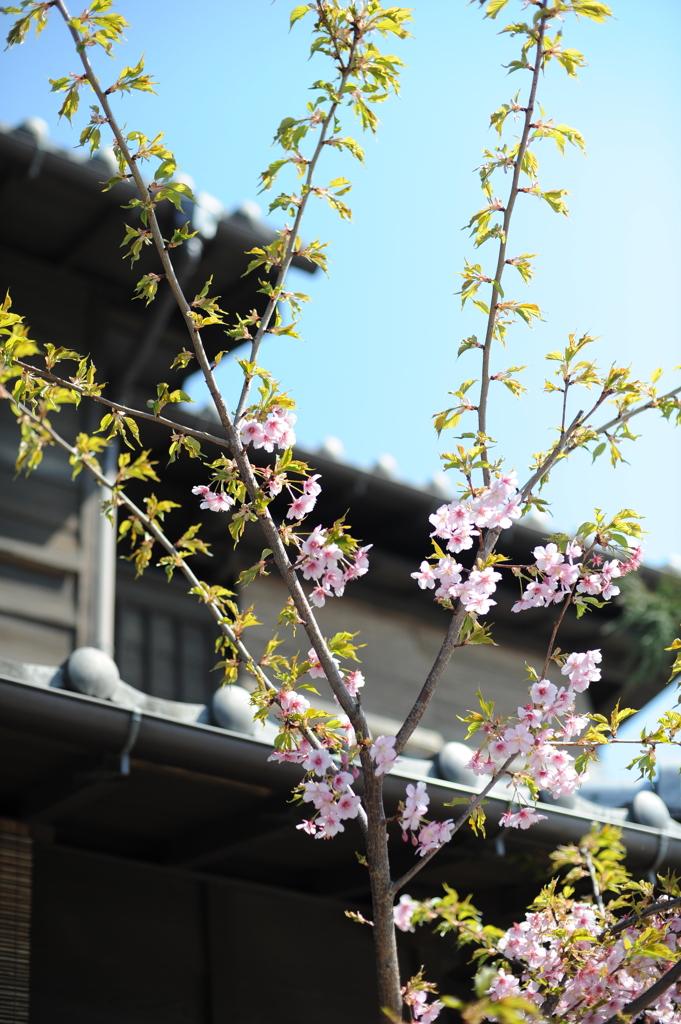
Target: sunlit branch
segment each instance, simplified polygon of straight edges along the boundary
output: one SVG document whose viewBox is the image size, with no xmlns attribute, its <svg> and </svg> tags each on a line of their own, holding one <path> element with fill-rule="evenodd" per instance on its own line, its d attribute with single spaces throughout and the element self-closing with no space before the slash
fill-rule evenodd
<svg viewBox="0 0 681 1024">
<path fill-rule="evenodd" d="M 646 918 L 681 906 L 681 897 L 665 900 L 661 900 L 640 911 L 621 920 L 603 931 L 600 936 L 601 938 L 608 934 L 614 935 L 619 933 L 636 924 L 638 921 Z"/>
<path fill-rule="evenodd" d="M 589 852 L 586 848 L 580 848 L 580 852 L 584 858 L 591 881 L 593 894 L 601 914 L 605 914 L 605 908 L 601 891 L 596 874 L 592 858 Z"/>
<path fill-rule="evenodd" d="M 242 480 L 252 501 L 257 497 L 258 487 L 250 462 L 230 416 L 215 378 L 198 330 L 191 316 L 191 310 L 170 260 L 148 191 L 104 92 L 92 68 L 77 31 L 70 23 L 70 17 L 62 0 L 55 0 L 55 5 L 64 19 L 75 43 L 89 83 L 98 97 L 121 152 L 128 166 L 142 198 L 148 206 L 149 226 L 166 275 L 188 330 L 197 359 L 227 437 L 228 445 L 238 465 Z M 333 692 L 359 735 L 367 736 L 369 732 L 363 712 L 351 699 L 344 685 L 342 676 L 332 657 L 269 511 L 265 509 L 260 514 L 264 533 L 309 638 L 319 658 Z"/>
<path fill-rule="evenodd" d="M 505 208 L 496 269 L 491 294 L 485 341 L 483 346 L 481 384 L 478 406 L 478 431 L 484 437 L 487 432 L 487 407 L 490 382 L 490 359 L 497 312 L 497 304 L 500 297 L 499 290 L 505 267 L 508 234 L 514 207 L 519 191 L 519 180 L 530 134 L 539 78 L 542 66 L 542 51 L 547 18 L 546 5 L 543 1 L 538 6 L 541 12 L 538 18 L 536 53 L 528 102 L 526 107 L 522 133 L 514 163 L 513 175 L 508 200 Z M 483 469 L 483 477 L 486 485 L 489 485 L 489 469 Z"/>
<path fill-rule="evenodd" d="M 603 433 L 621 424 L 626 422 L 633 417 L 647 410 L 658 408 L 661 403 L 672 398 L 681 392 L 681 385 L 669 392 L 633 409 L 629 410 L 614 418 L 610 421 L 597 428 L 594 428 L 594 432 L 598 434 Z"/>
<path fill-rule="evenodd" d="M 332 103 L 326 116 L 321 123 L 320 135 L 307 169 L 304 187 L 301 191 L 301 198 L 289 236 L 285 252 L 274 288 L 274 294 L 270 299 L 261 319 L 251 345 L 250 362 L 256 363 L 261 342 L 268 328 L 275 311 L 279 295 L 284 285 L 288 271 L 295 253 L 295 248 L 303 216 L 309 199 L 312 194 L 311 186 L 319 157 L 326 142 L 326 137 L 329 127 L 332 123 L 340 102 L 337 100 Z M 337 95 L 342 96 L 346 84 L 354 69 L 353 65 L 358 41 L 358 28 L 356 22 L 353 28 L 353 38 L 346 63 L 341 65 L 341 75 Z M 234 422 L 238 425 L 246 407 L 252 380 L 251 375 L 246 375 L 235 413 Z M 323 6 L 318 6 L 321 18 L 325 20 Z M 341 60 L 336 47 L 337 60 Z"/>
<path fill-rule="evenodd" d="M 158 423 L 179 433 L 221 446 L 229 448 L 229 444 L 226 438 L 211 434 L 169 419 L 161 415 L 127 406 L 92 393 L 74 382 L 63 379 L 47 370 L 36 367 L 19 359 L 13 359 L 13 364 L 21 367 L 30 373 L 55 383 L 59 386 L 68 389 L 125 415 L 134 418 Z"/>
<path fill-rule="evenodd" d="M 615 1014 L 602 1023 L 604 1024 L 621 1024 L 622 1019 L 632 1019 L 653 1003 L 681 978 L 681 961 L 679 961 L 660 977 L 657 981 L 638 997 L 625 1005 Z"/>
<path fill-rule="evenodd" d="M 191 315 L 191 308 L 185 296 L 171 260 L 155 213 L 153 199 L 144 181 L 136 161 L 132 156 L 125 137 L 113 113 L 107 94 L 102 88 L 90 62 L 77 30 L 71 23 L 70 16 L 63 0 L 54 0 L 54 4 L 64 19 L 75 44 L 88 81 L 99 101 L 121 152 L 144 203 L 152 236 L 167 279 L 193 343 L 198 333 L 196 326 Z"/>
<path fill-rule="evenodd" d="M 506 761 L 495 775 L 473 799 L 453 826 L 451 836 L 453 837 L 466 822 L 511 765 L 517 754 L 513 754 Z M 393 896 L 411 880 L 447 844 L 443 844 L 430 851 L 421 858 L 402 876 L 393 885 Z"/>
</svg>

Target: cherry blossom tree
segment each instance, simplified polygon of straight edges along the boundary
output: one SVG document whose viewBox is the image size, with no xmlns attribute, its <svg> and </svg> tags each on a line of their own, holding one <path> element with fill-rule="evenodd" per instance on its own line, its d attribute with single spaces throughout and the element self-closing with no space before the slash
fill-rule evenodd
<svg viewBox="0 0 681 1024">
<path fill-rule="evenodd" d="M 519 395 L 521 367 L 496 368 L 509 331 L 543 317 L 538 304 L 506 297 L 511 285 L 532 280 L 535 256 L 512 248 L 515 204 L 537 200 L 566 215 L 566 189 L 544 189 L 539 179 L 538 143 L 584 149 L 580 131 L 545 116 L 538 97 L 544 72 L 575 76 L 585 58 L 562 41 L 575 16 L 604 24 L 612 12 L 601 0 L 524 0 L 503 32 L 521 45 L 508 67 L 520 80 L 519 92 L 490 116 L 496 139 L 479 169 L 483 205 L 469 220 L 473 249 L 487 255 L 486 263 L 466 261 L 461 273 L 461 304 L 473 303 L 481 317 L 481 331 L 460 343 L 458 353 L 479 352 L 479 381 L 464 381 L 434 422 L 438 434 L 471 422 L 443 463 L 456 481 L 458 496 L 431 515 L 432 549 L 412 574 L 415 586 L 430 591 L 449 617 L 441 648 L 425 681 L 415 683 L 413 706 L 395 736 L 371 736 L 360 697 L 366 679 L 352 664 L 357 649 L 349 632 L 323 637 L 314 612 L 369 571 L 370 547 L 352 537 L 344 520 L 316 525 L 314 511 L 322 485 L 314 468 L 294 458 L 296 405 L 259 362 L 265 336 L 295 334 L 305 295 L 287 290 L 287 274 L 295 255 L 327 268 L 325 244 L 300 241 L 308 206 L 320 199 L 347 219 L 348 178 L 320 179 L 328 146 L 362 162 L 362 146 L 346 133 L 342 119 L 355 117 L 363 131 L 377 131 L 376 105 L 398 91 L 401 60 L 381 47 L 408 36 L 411 10 L 367 0 L 351 5 L 325 0 L 295 6 L 290 26 L 305 20 L 312 25 L 312 52 L 326 55 L 332 80 L 314 82 L 314 97 L 298 118 L 284 118 L 275 134 L 280 153 L 261 176 L 266 191 L 290 175 L 270 206 L 291 218 L 272 243 L 254 248 L 249 268 L 267 299 L 266 309 L 231 323 L 207 285 L 195 298 L 183 294 L 172 253 L 192 236 L 188 225 L 164 239 L 156 214 L 159 204 L 193 198 L 163 140 L 123 128 L 113 108 L 117 93 L 154 90 L 143 60 L 104 85 L 95 69 L 97 56 L 112 53 L 127 24 L 109 0 L 96 0 L 75 18 L 62 0 L 26 1 L 2 11 L 15 17 L 7 41 L 13 47 L 56 15 L 72 38 L 80 69 L 50 83 L 62 99 L 60 114 L 70 121 L 85 93 L 95 100 L 79 143 L 93 152 L 112 138 L 118 168 L 107 186 L 131 179 L 139 193 L 129 206 L 139 215 L 123 239 L 133 264 L 144 246 L 155 246 L 159 268 L 138 281 L 136 296 L 152 303 L 161 282 L 171 289 L 186 326 L 187 342 L 172 367 L 201 369 L 224 432 L 224 438 L 175 422 L 166 409 L 188 397 L 161 384 L 149 410 L 132 408 L 108 398 L 89 358 L 31 337 L 8 295 L 2 308 L 3 397 L 11 403 L 21 429 L 17 468 L 32 471 L 48 444 L 67 451 L 75 475 L 85 468 L 103 488 L 105 513 L 115 515 L 139 573 L 155 558 L 170 576 L 178 571 L 220 629 L 220 663 L 227 686 L 244 670 L 252 675 L 254 715 L 262 720 L 274 714 L 281 727 L 270 760 L 299 763 L 302 777 L 295 794 L 304 815 L 298 828 L 324 841 L 355 825 L 363 834 L 372 894 L 379 1005 L 390 1020 L 433 1021 L 450 998 L 439 998 L 422 972 L 412 979 L 400 978 L 395 932 L 431 922 L 478 947 L 477 999 L 462 1010 L 468 1022 L 553 1017 L 596 1024 L 647 1011 L 650 1021 L 681 1021 L 678 932 L 681 892 L 673 878 L 662 881 L 663 894 L 633 880 L 606 851 L 620 848 L 611 829 L 557 853 L 557 863 L 569 869 L 564 884 L 547 886 L 526 918 L 504 933 L 482 924 L 474 908 L 453 891 L 421 904 L 403 892 L 410 881 L 467 822 L 482 827 L 485 795 L 505 776 L 513 793 L 500 825 L 525 830 L 541 817 L 535 806 L 540 794 L 573 794 L 598 744 L 614 739 L 628 708 L 606 718 L 576 714 L 575 697 L 600 677 L 600 650 L 561 652 L 555 643 L 565 614 L 581 614 L 617 596 L 619 579 L 638 568 L 642 556 L 639 519 L 630 508 L 608 515 L 597 510 L 573 536 L 555 535 L 529 553 L 526 565 L 509 565 L 503 553 L 502 533 L 531 509 L 543 507 L 542 488 L 578 448 L 620 462 L 633 418 L 652 410 L 673 422 L 681 419 L 680 386 L 665 392 L 616 365 L 603 370 L 588 356 L 594 337 L 570 335 L 565 348 L 547 354 L 556 371 L 545 387 L 558 399 L 560 427 L 523 478 L 503 464 L 488 433 L 488 410 L 495 381 Z M 487 781 L 479 794 L 445 822 L 430 818 L 426 783 L 409 783 L 395 821 L 385 819 L 382 783 L 399 759 L 458 647 L 493 642 L 484 621 L 504 572 L 518 578 L 517 614 L 555 606 L 557 615 L 544 663 L 533 675 L 525 705 L 505 719 L 484 698 L 469 718 L 469 735 L 480 741 L 467 766 Z M 195 526 L 173 544 L 162 525 L 170 504 L 150 494 L 142 508 L 125 491 L 130 480 L 157 480 L 148 452 L 120 455 L 116 476 L 106 477 L 100 454 L 119 438 L 133 449 L 142 419 L 168 427 L 170 455 L 197 459 L 197 482 L 186 501 L 225 517 L 225 526 L 237 544 L 248 522 L 258 523 L 266 546 L 260 561 L 241 576 L 244 584 L 275 564 L 290 593 L 282 621 L 305 630 L 307 652 L 289 659 L 277 653 L 276 638 L 256 660 L 245 637 L 248 619 L 224 588 L 205 584 L 191 568 L 191 556 L 205 549 Z M 224 397 L 214 376 L 218 358 L 208 359 L 203 338 L 216 330 L 247 346 L 240 394 Z M 105 407 L 98 431 L 68 439 L 53 426 L 62 405 L 85 400 Z M 644 743 L 637 765 L 651 774 L 657 744 L 674 741 L 681 717 L 671 711 Z M 414 864 L 400 879 L 392 877 L 389 840 L 400 835 L 414 846 Z M 325 680 L 341 710 L 336 717 L 313 707 L 314 689 L 307 680 Z M 592 880 L 593 900 L 576 900 L 572 883 L 583 876 Z M 486 18 L 496 20 L 510 0 L 479 0 Z M 288 510 L 278 519 L 270 507 L 278 495 L 287 495 Z M 546 677 L 552 662 L 565 680 L 560 687 Z M 223 454 L 210 462 L 200 446 L 217 445 Z"/>
</svg>

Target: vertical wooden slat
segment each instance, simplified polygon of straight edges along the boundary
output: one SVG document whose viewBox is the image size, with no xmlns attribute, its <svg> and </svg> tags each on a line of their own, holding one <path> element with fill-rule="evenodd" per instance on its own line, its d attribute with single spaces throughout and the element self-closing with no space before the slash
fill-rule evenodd
<svg viewBox="0 0 681 1024">
<path fill-rule="evenodd" d="M 28 826 L 21 823 L 0 818 L 0 1024 L 28 1024 L 29 1016 L 30 921 L 31 913 L 32 844 Z"/>
</svg>

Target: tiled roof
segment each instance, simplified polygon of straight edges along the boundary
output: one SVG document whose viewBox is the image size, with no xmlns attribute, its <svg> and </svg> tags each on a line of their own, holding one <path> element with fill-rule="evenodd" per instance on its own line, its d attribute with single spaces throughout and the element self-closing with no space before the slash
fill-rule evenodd
<svg viewBox="0 0 681 1024">
<path fill-rule="evenodd" d="M 161 699 L 146 694 L 121 680 L 115 662 L 103 652 L 93 648 L 78 648 L 61 667 L 20 663 L 0 658 L 0 708 L 2 704 L 2 680 L 21 684 L 27 691 L 44 690 L 67 699 L 61 715 L 69 718 L 69 704 L 78 717 L 71 699 L 83 699 L 131 713 L 129 730 L 125 743 L 120 745 L 127 757 L 136 757 L 140 719 L 145 716 L 171 724 L 207 729 L 213 738 L 220 735 L 246 740 L 249 746 L 248 765 L 258 756 L 262 759 L 257 775 L 259 783 L 286 775 L 285 787 L 300 770 L 297 766 L 268 765 L 267 754 L 277 732 L 275 722 L 266 722 L 263 727 L 253 722 L 248 692 L 240 686 L 222 687 L 216 691 L 209 706 Z M 615 822 L 637 833 L 642 826 L 648 833 L 663 834 L 672 841 L 681 865 L 681 826 L 672 819 L 663 801 L 646 785 L 629 783 L 626 805 L 619 807 L 604 806 L 579 795 L 562 801 L 560 806 L 550 801 L 541 810 L 549 815 L 550 825 L 532 829 L 535 835 L 546 831 L 557 842 L 569 841 L 576 821 L 583 830 L 593 820 Z M 403 758 L 399 767 L 386 782 L 389 790 L 403 785 L 398 779 L 427 778 L 431 787 L 457 790 L 469 794 L 480 790 L 483 782 L 464 766 L 472 751 L 460 743 L 446 743 L 432 760 Z M 502 781 L 489 796 L 491 803 L 505 809 L 508 798 Z M 168 753 L 170 764 L 174 758 L 170 747 Z M 237 778 L 242 773 L 233 765 Z"/>
</svg>

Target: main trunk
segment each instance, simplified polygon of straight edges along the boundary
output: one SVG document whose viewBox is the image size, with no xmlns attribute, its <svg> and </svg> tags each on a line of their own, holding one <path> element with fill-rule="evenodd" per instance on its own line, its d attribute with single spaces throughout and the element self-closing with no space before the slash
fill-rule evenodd
<svg viewBox="0 0 681 1024">
<path fill-rule="evenodd" d="M 377 985 L 380 1009 L 380 1021 L 385 1024 L 387 1019 L 382 1010 L 387 1010 L 394 1021 L 402 1020 L 402 1002 L 400 990 L 400 978 L 393 918 L 393 898 L 384 809 L 382 795 L 382 779 L 376 777 L 372 771 L 365 772 L 365 801 L 368 819 L 367 853 L 373 904 L 373 932 L 377 974 Z"/>
</svg>

